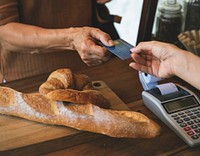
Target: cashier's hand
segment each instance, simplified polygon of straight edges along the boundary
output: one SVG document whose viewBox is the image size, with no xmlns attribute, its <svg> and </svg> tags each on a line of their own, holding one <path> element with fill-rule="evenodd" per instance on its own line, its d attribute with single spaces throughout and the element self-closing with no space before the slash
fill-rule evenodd
<svg viewBox="0 0 200 156">
<path fill-rule="evenodd" d="M 153 75 L 160 78 L 168 78 L 174 75 L 174 71 L 173 66 L 175 62 L 173 61 L 175 61 L 178 54 L 178 48 L 175 46 L 171 44 L 154 41 L 149 41 L 151 42 L 142 42 L 140 43 L 135 47 L 131 49 L 132 54 L 131 55 L 133 59 L 136 62 L 132 62 L 128 65 L 131 67 L 137 70 Z"/>
<path fill-rule="evenodd" d="M 84 63 L 85 63 L 89 66 L 99 65 L 100 64 L 109 60 L 111 53 L 107 51 L 104 47 L 98 45 L 98 43 L 99 41 L 105 45 L 108 46 L 113 46 L 114 44 L 109 35 L 106 33 L 100 30 L 100 29 L 88 27 L 84 27 L 80 28 L 74 28 L 73 39 L 72 43 L 75 50 L 77 50 L 80 56 Z"/>
</svg>

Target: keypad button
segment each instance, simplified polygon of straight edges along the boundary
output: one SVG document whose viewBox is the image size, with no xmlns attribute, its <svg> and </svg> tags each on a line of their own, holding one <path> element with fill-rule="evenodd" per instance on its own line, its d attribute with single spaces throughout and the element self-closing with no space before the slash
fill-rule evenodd
<svg viewBox="0 0 200 156">
<path fill-rule="evenodd" d="M 194 122 L 192 121 L 188 121 L 187 124 L 190 125 L 194 124 Z"/>
<path fill-rule="evenodd" d="M 186 115 L 191 116 L 193 115 L 193 113 L 189 113 Z"/>
<path fill-rule="evenodd" d="M 194 109 L 190 111 L 194 112 L 197 112 L 199 110 L 196 109 Z"/>
<path fill-rule="evenodd" d="M 182 128 L 186 131 L 190 131 L 192 129 L 190 127 L 189 127 Z"/>
<path fill-rule="evenodd" d="M 183 112 L 179 112 L 178 115 L 183 115 L 185 113 Z"/>
<path fill-rule="evenodd" d="M 188 131 L 187 134 L 191 136 L 195 134 L 193 131 Z"/>
<path fill-rule="evenodd" d="M 186 115 L 187 114 L 192 112 L 189 110 L 185 110 Z"/>
<path fill-rule="evenodd" d="M 174 120 L 176 120 L 180 119 L 180 117 L 174 117 Z"/>
<path fill-rule="evenodd" d="M 190 137 L 193 139 L 194 139 L 194 140 L 199 138 L 199 136 L 198 135 L 194 135 Z"/>
<path fill-rule="evenodd" d="M 196 133 L 200 133 L 200 129 L 196 129 L 194 130 Z"/>
<path fill-rule="evenodd" d="M 195 119 L 194 122 L 196 123 L 200 123 L 200 119 Z"/>
<path fill-rule="evenodd" d="M 196 125 L 192 125 L 191 128 L 194 129 L 198 128 L 198 126 Z"/>
<path fill-rule="evenodd" d="M 182 127 L 186 127 L 188 125 L 185 123 L 181 123 L 180 126 Z"/>
<path fill-rule="evenodd" d="M 187 115 L 181 115 L 181 118 L 183 118 L 187 117 Z"/>
<path fill-rule="evenodd" d="M 194 116 L 194 115 L 189 118 L 194 119 L 198 118 L 196 117 L 198 116 Z"/>
<path fill-rule="evenodd" d="M 190 121 L 190 118 L 183 118 L 184 121 Z"/>
<path fill-rule="evenodd" d="M 170 116 L 173 117 L 173 118 L 179 116 L 177 114 L 174 114 Z"/>
<path fill-rule="evenodd" d="M 179 119 L 175 121 L 178 123 L 183 123 L 183 120 Z"/>
</svg>

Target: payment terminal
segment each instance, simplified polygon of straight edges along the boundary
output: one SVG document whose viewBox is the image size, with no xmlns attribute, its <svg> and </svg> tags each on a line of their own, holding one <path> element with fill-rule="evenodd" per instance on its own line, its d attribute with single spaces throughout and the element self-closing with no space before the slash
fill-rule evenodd
<svg viewBox="0 0 200 156">
<path fill-rule="evenodd" d="M 144 72 L 139 72 L 139 77 L 144 89 L 142 93 L 142 97 L 145 105 L 154 113 L 169 127 L 182 139 L 191 147 L 198 146 L 200 145 L 200 103 L 199 99 L 195 93 L 184 87 L 180 85 L 172 83 L 158 84 L 157 83 L 160 79 L 148 74 L 142 73 Z"/>
</svg>

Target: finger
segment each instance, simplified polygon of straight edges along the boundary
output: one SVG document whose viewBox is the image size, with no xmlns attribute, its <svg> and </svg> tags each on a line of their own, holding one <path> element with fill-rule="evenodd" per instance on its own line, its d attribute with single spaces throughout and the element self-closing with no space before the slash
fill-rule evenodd
<svg viewBox="0 0 200 156">
<path fill-rule="evenodd" d="M 84 59 L 81 59 L 87 64 L 95 64 L 93 65 L 97 64 L 101 64 L 108 61 L 111 57 L 111 55 L 109 55 L 105 57 L 101 58 L 103 57 L 99 57 L 95 55 L 91 55 L 91 56 Z"/>
<path fill-rule="evenodd" d="M 112 53 L 108 52 L 110 53 L 106 53 L 108 54 L 104 57 L 102 59 L 103 62 L 106 62 L 111 59 Z"/>
<path fill-rule="evenodd" d="M 135 53 L 131 54 L 131 55 L 134 61 L 142 65 L 146 65 L 147 64 L 146 55 L 139 55 L 136 53 Z"/>
<path fill-rule="evenodd" d="M 102 60 L 94 58 L 90 58 L 92 59 L 84 59 L 83 61 L 88 64 L 91 63 L 100 62 L 104 62 Z"/>
<path fill-rule="evenodd" d="M 143 65 L 133 62 L 132 62 L 128 65 L 131 67 L 135 69 L 136 70 L 144 72 L 150 74 L 152 74 L 152 69 L 150 67 Z"/>
<path fill-rule="evenodd" d="M 102 43 L 107 46 L 114 46 L 114 43 L 109 34 L 108 34 L 104 32 L 99 29 L 93 29 L 93 31 L 91 31 L 91 36 L 96 39 Z"/>
<path fill-rule="evenodd" d="M 85 62 L 88 66 L 94 66 L 99 65 L 103 63 L 103 61 L 99 60 L 92 60 L 94 61 L 89 60 Z"/>
<path fill-rule="evenodd" d="M 87 55 L 82 55 L 81 58 L 83 61 L 91 61 L 92 62 L 98 60 L 102 60 L 102 57 L 100 57 L 96 55 L 90 54 L 85 54 Z"/>
<path fill-rule="evenodd" d="M 140 42 L 137 46 L 130 49 L 131 52 L 134 53 L 143 53 L 147 54 L 152 51 L 153 46 L 152 42 Z"/>
<path fill-rule="evenodd" d="M 109 53 L 108 50 L 103 47 L 98 45 L 92 40 L 88 40 L 85 42 L 86 48 L 87 46 L 88 52 L 89 50 L 92 55 L 96 55 L 98 57 L 102 57 L 100 58 L 106 57 L 110 55 L 110 51 Z"/>
</svg>

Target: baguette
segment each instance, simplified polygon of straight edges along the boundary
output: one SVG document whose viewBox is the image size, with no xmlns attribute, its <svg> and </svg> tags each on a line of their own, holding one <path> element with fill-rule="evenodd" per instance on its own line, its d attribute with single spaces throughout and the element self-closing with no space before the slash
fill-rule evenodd
<svg viewBox="0 0 200 156">
<path fill-rule="evenodd" d="M 88 76 L 87 76 L 83 74 L 73 74 L 71 70 L 66 68 L 64 69 L 59 69 L 51 73 L 48 78 L 46 82 L 44 82 L 39 88 L 39 92 L 42 94 L 46 94 L 49 99 L 54 100 L 58 100 L 63 101 L 80 104 L 85 104 L 90 103 L 98 106 L 104 108 L 109 108 L 110 106 L 110 102 L 101 92 L 94 90 L 92 83 Z"/>
<path fill-rule="evenodd" d="M 152 138 L 158 136 L 160 132 L 160 127 L 154 122 L 144 115 L 140 113 L 132 111 L 119 111 L 101 108 L 95 105 L 89 103 L 83 105 L 70 103 L 66 103 L 61 101 L 55 101 L 48 98 L 44 95 L 40 93 L 31 93 L 25 94 L 12 89 L 7 87 L 0 87 L 0 94 L 1 92 L 0 101 L 0 113 L 2 114 L 11 115 L 34 121 L 46 124 L 57 125 L 61 125 L 71 127 L 80 130 L 98 133 L 106 135 L 113 137 L 122 138 Z"/>
<path fill-rule="evenodd" d="M 81 74 L 73 74 L 70 69 L 59 69 L 50 74 L 46 82 L 43 83 L 39 88 L 39 93 L 22 93 L 8 87 L 0 87 L 0 113 L 2 114 L 15 116 L 42 123 L 46 124 L 57 125 L 61 125 L 66 126 L 85 131 L 93 132 L 119 138 L 152 138 L 158 136 L 160 132 L 160 127 L 153 121 L 144 115 L 140 113 L 132 111 L 119 111 L 107 109 L 109 105 L 109 100 L 101 93 L 93 88 L 92 84 L 88 76 Z"/>
</svg>

